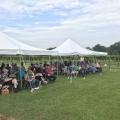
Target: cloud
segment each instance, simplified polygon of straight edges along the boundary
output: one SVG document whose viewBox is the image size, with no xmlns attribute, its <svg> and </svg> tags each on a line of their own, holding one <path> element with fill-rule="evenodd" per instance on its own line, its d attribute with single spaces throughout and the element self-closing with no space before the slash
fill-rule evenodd
<svg viewBox="0 0 120 120">
<path fill-rule="evenodd" d="M 51 11 L 51 15 L 59 16 L 58 18 L 59 24 L 63 25 L 68 24 L 72 25 L 78 23 L 81 25 L 82 24 L 90 23 L 92 25 L 102 24 L 105 23 L 106 25 L 105 21 L 109 23 L 115 23 L 119 24 L 120 16 L 120 0 L 91 0 L 92 2 L 87 1 L 89 0 L 43 0 L 45 1 L 37 0 L 5 0 L 1 0 L 0 9 L 2 16 L 1 14 L 1 19 L 3 15 L 4 16 L 3 18 L 4 20 L 6 15 L 6 19 L 10 20 L 14 19 L 13 20 L 20 18 L 18 19 L 23 18 L 26 16 L 27 16 L 31 19 L 35 19 L 38 14 L 40 17 L 44 17 L 40 14 L 46 14 L 45 11 Z M 36 23 L 40 23 L 39 20 L 37 21 L 34 22 Z M 48 20 L 49 22 L 49 19 Z M 95 22 L 92 22 L 93 21 Z"/>
<path fill-rule="evenodd" d="M 110 3 L 110 0 L 105 0 L 101 2 L 96 2 L 94 5 L 86 3 L 84 4 L 85 3 L 81 4 L 84 6 L 83 9 L 80 10 L 85 11 L 82 13 L 86 12 L 88 14 L 84 14 L 81 16 L 78 15 L 77 17 L 70 19 L 66 20 L 62 23 L 63 25 L 68 24 L 73 26 L 73 25 L 77 26 L 75 25 L 83 26 L 81 25 L 90 26 L 97 26 L 95 27 L 102 26 L 112 24 L 119 24 L 120 26 L 119 20 L 120 22 L 120 2 L 116 0 L 112 0 Z"/>
<path fill-rule="evenodd" d="M 0 0 L 1 4 L 0 5 L 0 18 L 2 22 L 6 21 L 3 26 L 1 23 L 1 30 L 7 33 L 8 33 L 17 39 L 19 39 L 23 41 L 27 40 L 30 41 L 37 41 L 41 40 L 42 42 L 46 41 L 45 42 L 49 41 L 48 47 L 51 43 L 54 46 L 59 43 L 60 43 L 61 39 L 63 41 L 68 38 L 71 38 L 79 40 L 84 40 L 80 43 L 84 45 L 89 43 L 84 41 L 94 40 L 94 44 L 100 41 L 98 40 L 101 39 L 105 39 L 113 41 L 118 40 L 120 39 L 120 36 L 118 32 L 117 32 L 120 25 L 120 0 L 42 0 L 44 1 L 38 0 Z M 114 33 L 113 34 L 111 30 L 109 29 L 114 29 Z M 16 25 L 12 26 L 11 21 Z M 106 41 L 106 45 L 110 42 Z M 55 42 L 55 40 L 57 40 L 60 42 Z M 105 44 L 104 40 L 102 43 Z"/>
<path fill-rule="evenodd" d="M 2 1 L 2 0 L 0 2 L 1 2 L 0 7 L 1 10 L 5 10 L 11 12 L 20 12 L 20 13 L 24 12 L 25 9 L 27 12 L 36 11 L 43 11 L 52 9 L 56 8 L 60 8 L 62 7 L 67 9 L 70 8 L 74 8 L 79 5 L 80 1 L 78 0 L 61 0 L 63 1 L 59 0 L 43 0 L 45 1 L 37 0 L 32 1 L 30 0 L 6 0 Z"/>
</svg>

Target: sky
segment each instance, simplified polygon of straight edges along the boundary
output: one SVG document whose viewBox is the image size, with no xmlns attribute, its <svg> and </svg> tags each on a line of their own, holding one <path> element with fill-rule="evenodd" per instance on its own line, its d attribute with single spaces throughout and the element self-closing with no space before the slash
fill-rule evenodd
<svg viewBox="0 0 120 120">
<path fill-rule="evenodd" d="M 79 43 L 81 46 L 86 47 L 92 47 L 97 44 L 100 44 L 105 46 L 109 46 L 114 43 L 120 41 L 120 0 L 0 0 L 0 31 L 5 33 L 17 40 L 21 41 L 28 44 L 41 48 L 46 48 L 59 46 L 61 44 L 67 39 L 71 39 Z"/>
</svg>

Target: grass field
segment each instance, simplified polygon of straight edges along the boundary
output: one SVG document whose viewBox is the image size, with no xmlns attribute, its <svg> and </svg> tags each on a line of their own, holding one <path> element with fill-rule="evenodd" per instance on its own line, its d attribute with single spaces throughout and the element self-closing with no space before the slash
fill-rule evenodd
<svg viewBox="0 0 120 120">
<path fill-rule="evenodd" d="M 59 77 L 55 83 L 44 86 L 39 90 L 34 92 L 35 93 L 31 93 L 28 91 L 22 91 L 16 94 L 14 94 L 14 93 L 9 96 L 0 96 L 0 112 L 1 114 L 6 116 L 15 118 L 17 120 L 120 120 L 120 71 L 115 72 L 113 71 L 105 71 L 101 74 L 96 74 L 87 76 L 85 80 L 81 78 L 74 79 L 72 83 L 65 77 Z"/>
</svg>

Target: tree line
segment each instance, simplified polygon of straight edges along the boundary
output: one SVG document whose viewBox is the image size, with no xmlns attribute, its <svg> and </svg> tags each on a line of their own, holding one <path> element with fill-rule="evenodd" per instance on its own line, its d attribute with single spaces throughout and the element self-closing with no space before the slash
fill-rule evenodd
<svg viewBox="0 0 120 120">
<path fill-rule="evenodd" d="M 120 55 L 120 41 L 118 42 L 117 42 L 108 47 L 102 46 L 104 45 L 97 44 L 93 47 L 92 48 L 88 47 L 87 46 L 88 49 L 100 52 L 106 52 L 110 55 Z"/>
</svg>

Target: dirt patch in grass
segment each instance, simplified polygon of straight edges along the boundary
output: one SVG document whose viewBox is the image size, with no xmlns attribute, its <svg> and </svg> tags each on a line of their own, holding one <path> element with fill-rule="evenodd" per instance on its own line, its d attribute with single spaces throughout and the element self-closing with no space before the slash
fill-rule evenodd
<svg viewBox="0 0 120 120">
<path fill-rule="evenodd" d="M 3 115 L 0 114 L 0 120 L 17 120 L 11 117 L 7 117 Z"/>
</svg>

